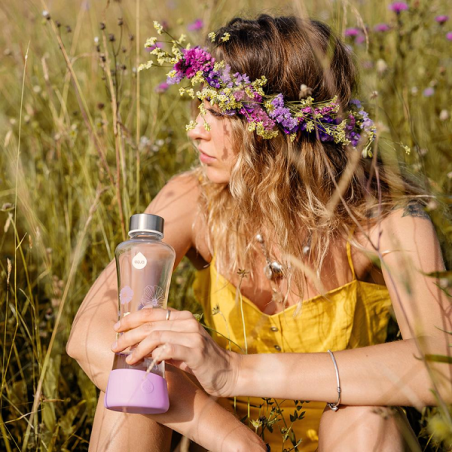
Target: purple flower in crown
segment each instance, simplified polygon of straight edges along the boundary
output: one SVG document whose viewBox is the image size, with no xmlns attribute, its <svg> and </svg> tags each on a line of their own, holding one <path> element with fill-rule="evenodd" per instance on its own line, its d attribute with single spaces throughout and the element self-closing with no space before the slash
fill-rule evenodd
<svg viewBox="0 0 452 452">
<path fill-rule="evenodd" d="M 195 21 L 187 25 L 187 29 L 190 31 L 196 31 L 201 30 L 204 26 L 202 19 L 196 19 Z"/>
<path fill-rule="evenodd" d="M 284 99 L 282 94 L 278 94 L 271 102 L 271 104 L 274 108 L 268 115 L 284 128 L 285 133 L 292 133 L 296 130 L 298 123 L 297 119 L 293 117 L 288 107 L 284 107 Z"/>
<path fill-rule="evenodd" d="M 198 46 L 191 49 L 182 49 L 183 58 L 182 58 L 175 64 L 174 69 L 176 73 L 175 77 L 168 77 L 167 82 L 169 84 L 175 84 L 180 82 L 185 77 L 189 79 L 193 78 L 199 70 L 205 73 L 209 73 L 213 69 L 215 60 L 208 52 Z"/>
<path fill-rule="evenodd" d="M 407 3 L 403 2 L 395 2 L 389 5 L 389 9 L 397 14 L 399 14 L 403 11 L 408 10 L 408 6 Z"/>
<path fill-rule="evenodd" d="M 262 122 L 265 130 L 272 130 L 275 126 L 275 121 L 271 119 L 265 111 L 261 106 L 257 104 L 247 105 L 240 109 L 239 113 L 245 115 L 248 122 L 256 122 L 254 123 Z"/>
<path fill-rule="evenodd" d="M 388 24 L 384 23 L 380 23 L 374 26 L 374 31 L 379 32 L 386 32 L 390 30 L 390 28 Z"/>
<path fill-rule="evenodd" d="M 220 76 L 220 79 L 223 84 L 228 88 L 232 88 L 234 85 L 233 81 L 232 80 L 231 75 L 230 73 L 231 69 L 230 65 L 226 64 Z"/>
<path fill-rule="evenodd" d="M 441 25 L 442 25 L 448 21 L 449 20 L 449 16 L 447 15 L 440 15 L 435 17 L 435 21 Z"/>
</svg>

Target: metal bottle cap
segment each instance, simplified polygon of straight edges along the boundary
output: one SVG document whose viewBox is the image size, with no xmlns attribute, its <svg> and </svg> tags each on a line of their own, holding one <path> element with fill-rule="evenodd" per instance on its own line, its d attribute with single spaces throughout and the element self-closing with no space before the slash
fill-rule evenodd
<svg viewBox="0 0 452 452">
<path fill-rule="evenodd" d="M 164 219 L 161 217 L 156 215 L 150 214 L 135 214 L 130 217 L 129 228 L 129 237 L 132 233 L 139 232 L 149 232 L 158 234 L 163 239 Z"/>
</svg>

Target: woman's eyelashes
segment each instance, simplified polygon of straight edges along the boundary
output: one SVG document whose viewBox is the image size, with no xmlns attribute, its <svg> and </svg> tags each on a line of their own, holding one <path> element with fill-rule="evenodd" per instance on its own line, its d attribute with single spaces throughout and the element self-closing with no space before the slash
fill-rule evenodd
<svg viewBox="0 0 452 452">
<path fill-rule="evenodd" d="M 213 109 L 209 108 L 207 108 L 207 111 L 213 115 L 215 117 L 219 118 L 223 118 L 224 116 L 223 114 Z"/>
</svg>

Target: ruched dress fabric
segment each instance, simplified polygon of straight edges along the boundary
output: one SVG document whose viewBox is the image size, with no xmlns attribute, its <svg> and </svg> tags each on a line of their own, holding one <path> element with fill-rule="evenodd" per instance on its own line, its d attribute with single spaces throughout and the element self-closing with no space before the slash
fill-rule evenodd
<svg viewBox="0 0 452 452">
<path fill-rule="evenodd" d="M 268 315 L 260 311 L 256 305 L 244 296 L 238 298 L 236 287 L 217 272 L 214 258 L 209 267 L 197 272 L 193 287 L 195 296 L 203 308 L 205 324 L 212 329 L 212 337 L 222 348 L 227 348 L 229 343 L 232 350 L 239 353 L 245 353 L 244 328 L 246 332 L 247 354 L 276 353 L 307 353 L 345 350 L 379 344 L 385 342 L 390 314 L 391 300 L 386 286 L 361 281 L 357 280 L 351 256 L 350 243 L 347 243 L 347 256 L 353 277 L 352 281 L 326 293 L 303 301 L 301 309 L 296 315 L 297 305 L 290 306 L 278 314 Z M 297 411 L 299 415 L 304 412 L 304 417 L 292 423 L 290 417 L 296 410 L 295 402 L 290 400 L 265 400 L 261 398 L 238 397 L 219 401 L 252 428 L 263 417 L 272 420 L 277 416 L 277 420 L 273 425 L 273 434 L 268 429 L 264 429 L 264 441 L 270 445 L 272 452 L 292 449 L 293 445 L 289 437 L 284 442 L 281 429 L 292 429 L 292 439 L 303 440 L 297 449 L 304 452 L 316 451 L 318 444 L 318 431 L 320 419 L 326 403 L 299 401 L 303 408 Z M 272 407 L 279 408 L 286 421 L 270 411 Z"/>
</svg>

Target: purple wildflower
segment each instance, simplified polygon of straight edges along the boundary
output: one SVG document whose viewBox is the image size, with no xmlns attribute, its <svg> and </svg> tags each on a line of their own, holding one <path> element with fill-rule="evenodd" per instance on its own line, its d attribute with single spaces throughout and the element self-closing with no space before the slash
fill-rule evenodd
<svg viewBox="0 0 452 452">
<path fill-rule="evenodd" d="M 255 104 L 251 106 L 245 106 L 239 110 L 239 113 L 244 115 L 247 119 L 248 122 L 256 122 L 254 123 L 262 122 L 265 130 L 271 130 L 275 127 L 275 122 L 269 117 L 263 108 L 259 105 Z"/>
<path fill-rule="evenodd" d="M 446 35 L 446 39 L 449 39 L 447 40 L 452 41 L 452 32 L 448 32 Z"/>
<path fill-rule="evenodd" d="M 345 31 L 344 35 L 347 36 L 351 37 L 355 37 L 359 35 L 360 33 L 360 29 L 356 28 L 347 28 Z"/>
<path fill-rule="evenodd" d="M 449 20 L 449 16 L 447 15 L 440 15 L 435 17 L 435 21 L 442 25 Z"/>
<path fill-rule="evenodd" d="M 221 76 L 220 74 L 220 78 L 224 85 L 228 88 L 232 88 L 233 86 L 233 84 L 230 73 L 231 69 L 231 68 L 227 63 L 225 67 L 223 70 Z"/>
<path fill-rule="evenodd" d="M 363 34 L 359 34 L 361 35 L 356 36 L 355 41 L 356 44 L 361 44 L 365 42 L 365 36 Z"/>
<path fill-rule="evenodd" d="M 388 24 L 384 23 L 381 23 L 374 26 L 374 31 L 379 32 L 386 32 L 390 30 L 390 28 Z"/>
<path fill-rule="evenodd" d="M 168 77 L 167 82 L 169 84 L 175 84 L 180 82 L 185 77 L 189 79 L 193 78 L 199 70 L 208 73 L 212 72 L 213 67 L 215 60 L 208 52 L 198 46 L 191 49 L 182 49 L 183 57 L 175 64 L 174 69 L 176 72 L 176 77 Z"/>
<path fill-rule="evenodd" d="M 278 94 L 271 102 L 274 108 L 269 114 L 269 116 L 282 126 L 286 133 L 293 133 L 297 127 L 298 123 L 297 119 L 292 117 L 290 110 L 284 106 L 284 99 L 282 94 Z"/>
<path fill-rule="evenodd" d="M 433 95 L 435 91 L 433 87 L 429 87 L 427 88 L 423 91 L 424 98 L 425 97 L 429 97 L 433 96 Z"/>
<path fill-rule="evenodd" d="M 155 88 L 155 92 L 159 94 L 163 93 L 168 89 L 170 85 L 166 82 L 162 82 Z"/>
<path fill-rule="evenodd" d="M 397 14 L 400 14 L 402 10 L 403 11 L 408 10 L 408 6 L 407 3 L 403 2 L 395 2 L 389 5 L 389 9 Z"/>
<path fill-rule="evenodd" d="M 190 31 L 196 31 L 201 30 L 204 26 L 202 19 L 196 19 L 195 21 L 187 25 L 187 29 Z"/>
</svg>

